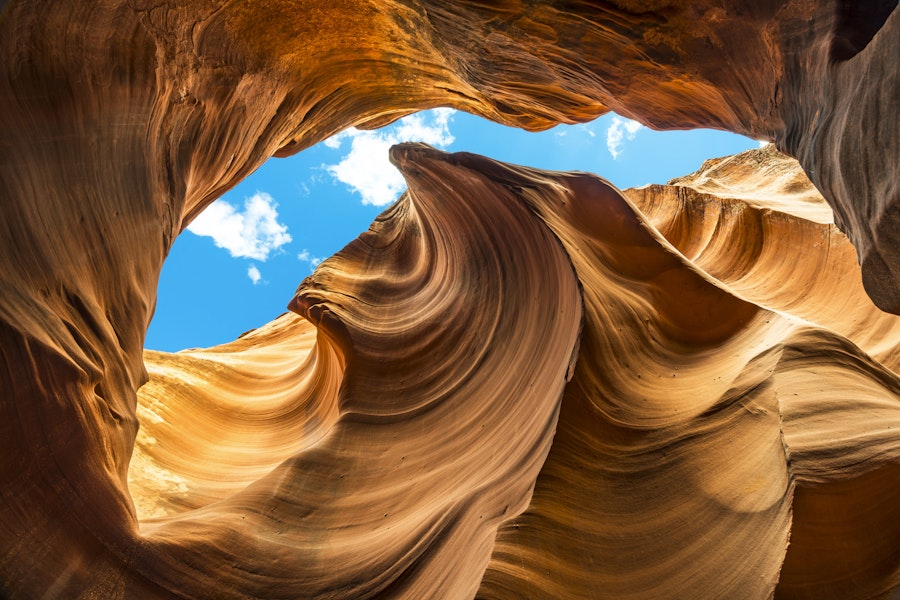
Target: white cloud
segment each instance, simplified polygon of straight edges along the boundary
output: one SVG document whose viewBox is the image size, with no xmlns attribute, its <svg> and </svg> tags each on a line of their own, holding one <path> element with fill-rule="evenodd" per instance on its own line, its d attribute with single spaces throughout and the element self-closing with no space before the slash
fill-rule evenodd
<svg viewBox="0 0 900 600">
<path fill-rule="evenodd" d="M 255 286 L 260 282 L 261 278 L 261 274 L 259 270 L 255 265 L 251 265 L 248 269 L 247 274 L 250 279 Z"/>
<path fill-rule="evenodd" d="M 616 116 L 614 116 L 611 124 L 607 131 L 607 147 L 614 160 L 618 157 L 621 152 L 621 146 L 624 140 L 633 140 L 638 130 L 643 127 L 640 123 L 627 119 Z"/>
<path fill-rule="evenodd" d="M 278 222 L 277 205 L 269 194 L 259 192 L 246 200 L 242 212 L 224 200 L 217 200 L 208 207 L 186 228 L 196 235 L 212 237 L 216 246 L 228 250 L 232 257 L 244 257 L 262 261 L 266 260 L 271 252 L 292 241 L 285 225 Z"/>
<path fill-rule="evenodd" d="M 572 133 L 575 135 L 571 136 L 577 140 L 584 139 L 584 134 L 590 138 L 594 138 L 596 134 L 592 127 L 595 123 L 581 123 L 568 125 L 565 124 L 559 125 L 554 128 L 555 134 L 557 138 L 563 138 Z"/>
<path fill-rule="evenodd" d="M 758 143 L 759 148 L 762 148 L 766 146 L 770 143 L 768 140 L 756 140 Z"/>
<path fill-rule="evenodd" d="M 324 141 L 326 147 L 338 149 L 346 138 L 351 140 L 349 153 L 343 156 L 339 163 L 326 166 L 327 171 L 337 180 L 347 185 L 362 196 L 363 204 L 382 206 L 394 201 L 405 187 L 405 181 L 388 159 L 388 148 L 398 142 L 419 141 L 441 148 L 448 146 L 455 140 L 448 127 L 455 110 L 446 108 L 440 108 L 404 117 L 389 127 L 376 131 L 365 131 L 351 128 Z"/>
<path fill-rule="evenodd" d="M 389 147 L 398 141 L 395 137 L 375 132 L 354 130 L 351 134 L 352 139 L 350 151 L 338 164 L 327 166 L 329 173 L 336 179 L 346 184 L 354 191 L 361 195 L 363 204 L 380 206 L 393 202 L 406 185 L 401 175 L 390 163 L 387 157 Z"/>
<path fill-rule="evenodd" d="M 325 259 L 318 257 L 312 256 L 308 250 L 304 249 L 301 253 L 298 254 L 297 258 L 302 261 L 309 263 L 311 271 L 313 270 Z"/>
</svg>

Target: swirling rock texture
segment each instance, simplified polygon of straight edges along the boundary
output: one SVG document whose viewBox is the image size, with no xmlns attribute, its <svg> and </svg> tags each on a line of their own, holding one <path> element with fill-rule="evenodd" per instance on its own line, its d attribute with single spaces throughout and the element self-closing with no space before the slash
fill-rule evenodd
<svg viewBox="0 0 900 600">
<path fill-rule="evenodd" d="M 499 2 L 188 2 L 0 1 L 0 365 L 0 594 L 13 597 L 163 598 L 428 597 L 888 597 L 900 584 L 900 323 L 885 311 L 900 312 L 898 285 L 898 13 L 895 2 Z M 708 163 L 698 173 L 669 184 L 620 193 L 596 175 L 543 172 L 411 145 L 392 151 L 411 189 L 362 236 L 301 284 L 288 314 L 226 346 L 171 355 L 141 351 L 162 263 L 175 237 L 198 212 L 270 156 L 298 151 L 349 125 L 377 126 L 412 111 L 442 104 L 531 129 L 591 118 L 611 109 L 658 128 L 717 127 L 768 139 L 799 160 L 827 207 L 794 162 L 770 148 Z"/>
</svg>

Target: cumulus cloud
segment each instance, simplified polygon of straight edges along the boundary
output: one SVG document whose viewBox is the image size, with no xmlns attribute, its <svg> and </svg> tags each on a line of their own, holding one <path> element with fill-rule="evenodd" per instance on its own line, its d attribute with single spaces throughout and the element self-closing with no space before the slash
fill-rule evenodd
<svg viewBox="0 0 900 600">
<path fill-rule="evenodd" d="M 345 184 L 361 195 L 363 204 L 382 206 L 393 202 L 405 187 L 405 180 L 388 160 L 388 148 L 398 142 L 417 141 L 441 148 L 448 146 L 455 140 L 448 127 L 455 110 L 446 108 L 440 108 L 434 110 L 407 116 L 387 128 L 376 131 L 365 131 L 352 128 L 333 136 L 324 142 L 328 148 L 339 149 L 346 139 L 350 141 L 349 152 L 336 164 L 326 166 L 327 171 L 337 180 Z"/>
<path fill-rule="evenodd" d="M 296 256 L 301 261 L 306 262 L 310 265 L 310 269 L 313 270 L 325 259 L 313 256 L 307 249 L 305 249 Z"/>
<path fill-rule="evenodd" d="M 250 279 L 255 286 L 260 282 L 261 278 L 261 274 L 259 270 L 255 265 L 251 265 L 248 269 L 247 274 Z"/>
<path fill-rule="evenodd" d="M 612 120 L 611 124 L 607 131 L 607 147 L 614 160 L 618 157 L 621 152 L 622 143 L 627 140 L 633 140 L 638 130 L 642 128 L 641 124 L 635 121 L 615 116 Z"/>
<path fill-rule="evenodd" d="M 271 252 L 292 241 L 285 225 L 278 222 L 277 205 L 269 194 L 259 192 L 245 200 L 243 211 L 220 199 L 209 206 L 187 227 L 188 231 L 200 236 L 211 237 L 216 246 L 228 250 L 232 257 L 243 257 L 262 261 L 266 260 Z"/>
</svg>

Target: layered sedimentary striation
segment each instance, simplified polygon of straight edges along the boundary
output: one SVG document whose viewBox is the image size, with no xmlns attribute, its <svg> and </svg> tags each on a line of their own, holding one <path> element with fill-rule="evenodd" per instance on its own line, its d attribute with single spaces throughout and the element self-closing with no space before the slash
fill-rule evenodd
<svg viewBox="0 0 900 600">
<path fill-rule="evenodd" d="M 629 191 L 666 226 L 658 232 L 626 198 L 594 176 L 567 174 L 553 179 L 557 193 L 522 193 L 566 246 L 583 286 L 585 325 L 575 377 L 564 394 L 557 433 L 528 511 L 503 527 L 480 593 L 484 597 L 713 597 L 878 596 L 896 585 L 897 561 L 878 559 L 898 543 L 893 508 L 880 516 L 859 507 L 865 492 L 843 479 L 865 479 L 889 497 L 896 480 L 897 375 L 834 331 L 806 320 L 817 314 L 817 295 L 803 293 L 826 280 L 846 282 L 849 311 L 829 322 L 835 329 L 881 315 L 864 296 L 858 279 L 825 259 L 834 253 L 827 242 L 834 229 L 767 210 L 763 214 L 788 221 L 783 230 L 763 234 L 751 227 L 731 228 L 730 219 L 752 219 L 758 199 L 739 201 L 741 183 L 731 187 L 728 201 L 689 186 L 698 176 L 677 184 Z M 771 292 L 762 270 L 776 235 L 807 239 L 818 253 L 805 277 Z M 787 166 L 770 151 L 753 151 L 724 161 L 722 177 Z M 857 547 L 877 529 L 888 535 L 866 559 L 841 557 L 838 540 Z M 877 346 L 892 361 L 897 361 L 897 318 L 887 316 Z M 692 262 L 660 236 L 661 232 L 684 246 L 689 239 L 704 245 Z M 516 176 L 544 182 L 544 174 L 509 170 L 498 178 L 516 185 Z M 853 462 L 868 475 L 839 473 Z M 881 424 L 864 433 L 855 427 L 870 419 Z M 772 203 L 781 195 L 771 187 L 765 194 Z M 756 299 L 743 291 L 763 288 Z M 729 262 L 738 260 L 746 273 Z M 731 248 L 717 252 L 717 243 Z"/>
<path fill-rule="evenodd" d="M 254 3 L 195 0 L 186 3 L 112 2 L 5 2 L 0 24 L 4 60 L 0 88 L 3 99 L 4 164 L 17 165 L 18 174 L 4 179 L 4 195 L 29 202 L 46 187 L 78 198 L 55 208 L 70 221 L 79 219 L 78 208 L 101 198 L 120 219 L 152 219 L 164 253 L 186 220 L 273 154 L 299 151 L 350 125 L 376 126 L 418 109 L 451 105 L 508 124 L 534 129 L 593 118 L 611 109 L 657 128 L 716 127 L 770 140 L 795 157 L 835 211 L 836 221 L 857 248 L 867 291 L 883 310 L 900 311 L 898 280 L 898 138 L 896 100 L 900 86 L 894 59 L 899 49 L 897 1 L 849 2 L 654 1 L 485 4 L 481 2 L 414 0 L 385 3 L 282 0 Z M 104 216 L 91 215 L 103 231 L 113 228 Z M 78 181 L 93 182 L 83 191 Z"/>
<path fill-rule="evenodd" d="M 198 491 L 204 502 L 212 498 L 201 476 L 232 475 L 230 452 L 245 452 L 255 461 L 275 461 L 264 476 L 219 501 L 143 524 L 144 552 L 158 565 L 143 575 L 187 596 L 203 596 L 212 584 L 221 596 L 280 597 L 467 597 L 475 594 L 499 524 L 524 509 L 553 437 L 561 395 L 572 363 L 582 319 L 577 281 L 559 241 L 511 194 L 491 194 L 475 181 L 454 183 L 452 165 L 440 163 L 417 170 L 423 182 L 375 222 L 371 230 L 326 263 L 301 288 L 291 306 L 319 328 L 314 355 L 335 357 L 323 367 L 310 365 L 311 372 L 257 371 L 252 363 L 262 351 L 298 365 L 309 365 L 295 346 L 278 347 L 281 336 L 298 337 L 310 323 L 287 316 L 237 342 L 237 352 L 225 347 L 201 353 L 148 356 L 151 366 L 150 407 L 165 401 L 170 412 L 145 433 L 155 439 L 157 430 L 181 429 L 178 439 L 208 440 L 206 450 L 149 455 L 142 478 L 160 470 L 191 473 L 180 488 L 150 493 L 169 505 Z M 247 370 L 259 374 L 255 385 L 284 394 L 291 408 L 255 407 L 255 393 L 245 391 L 241 408 L 221 409 Z M 207 379 L 200 387 L 218 403 L 183 401 L 165 392 L 193 378 Z M 229 431 L 250 429 L 261 420 L 263 433 L 227 444 L 223 466 L 210 459 Z M 339 369 L 339 386 L 307 386 L 306 381 L 332 381 L 331 368 Z M 283 442 L 259 449 L 266 434 Z M 173 386 L 166 381 L 175 369 L 182 369 Z M 223 424 L 216 417 L 220 411 L 231 418 Z M 178 467 L 186 456 L 197 463 Z M 209 564 L 233 566 L 209 570 Z"/>
<path fill-rule="evenodd" d="M 713 162 L 692 177 L 622 193 L 594 174 L 541 172 L 468 154 L 446 154 L 418 144 L 392 151 L 411 188 L 359 238 L 326 262 L 300 286 L 289 313 L 225 346 L 175 354 L 145 353 L 150 380 L 139 393 L 141 424 L 127 488 L 109 472 L 93 473 L 132 498 L 139 514 L 106 522 L 120 534 L 112 544 L 87 531 L 60 548 L 58 538 L 23 537 L 5 556 L 8 594 L 99 594 L 117 597 L 678 597 L 682 596 L 877 597 L 900 584 L 897 478 L 900 473 L 900 380 L 896 373 L 900 319 L 879 311 L 865 295 L 852 249 L 831 222 L 815 222 L 776 208 L 800 197 L 825 221 L 828 215 L 794 162 L 769 148 Z M 779 287 L 766 285 L 779 266 L 801 237 L 808 268 Z M 825 281 L 842 284 L 836 313 L 815 289 Z M 50 440 L 22 441 L 24 448 L 57 450 Z M 781 173 L 765 186 L 748 186 L 762 172 Z M 47 558 L 68 569 L 47 577 Z M 95 490 L 96 506 L 109 500 Z"/>
<path fill-rule="evenodd" d="M 12 2 L 0 3 L 0 477 L 0 595 L 16 597 L 717 597 L 880 597 L 898 586 L 900 438 L 898 319 L 875 307 L 898 313 L 897 90 L 898 13 L 895 2 L 624 2 L 587 4 L 428 2 Z M 411 187 L 369 230 L 304 281 L 285 316 L 223 347 L 169 355 L 142 350 L 161 264 L 179 231 L 207 204 L 272 155 L 298 151 L 349 125 L 377 126 L 416 109 L 450 105 L 532 130 L 616 111 L 658 128 L 717 127 L 773 140 L 799 164 L 769 149 L 711 162 L 693 176 L 623 194 L 595 175 L 545 172 L 410 145 L 393 152 Z"/>
<path fill-rule="evenodd" d="M 776 312 L 785 312 L 841 334 L 896 373 L 900 368 L 898 319 L 875 309 L 865 296 L 851 244 L 833 224 L 832 212 L 803 174 L 797 162 L 769 147 L 707 162 L 697 173 L 671 181 L 667 186 L 652 185 L 624 192 L 649 220 L 684 256 L 746 299 Z M 806 241 L 799 257 L 794 243 L 799 239 Z"/>
</svg>

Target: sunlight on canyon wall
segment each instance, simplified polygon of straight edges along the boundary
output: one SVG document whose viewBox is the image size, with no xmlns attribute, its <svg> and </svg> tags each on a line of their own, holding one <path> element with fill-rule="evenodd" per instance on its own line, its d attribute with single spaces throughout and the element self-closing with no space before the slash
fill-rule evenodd
<svg viewBox="0 0 900 600">
<path fill-rule="evenodd" d="M 890 598 L 900 584 L 900 328 L 897 110 L 900 31 L 896 2 L 623 1 L 607 3 L 269 1 L 265 2 L 32 2 L 0 1 L 0 352 L 0 595 L 16 598 L 705 598 Z M 360 236 L 301 283 L 286 314 L 226 345 L 171 354 L 142 350 L 160 270 L 175 237 L 207 205 L 271 156 L 300 151 L 350 125 L 375 127 L 416 110 L 444 105 L 529 129 L 589 120 L 611 109 L 656 128 L 717 127 L 776 142 L 759 150 L 707 161 L 699 171 L 668 183 L 620 192 L 596 174 L 542 171 L 408 143 L 390 151 L 409 189 Z"/>
</svg>

